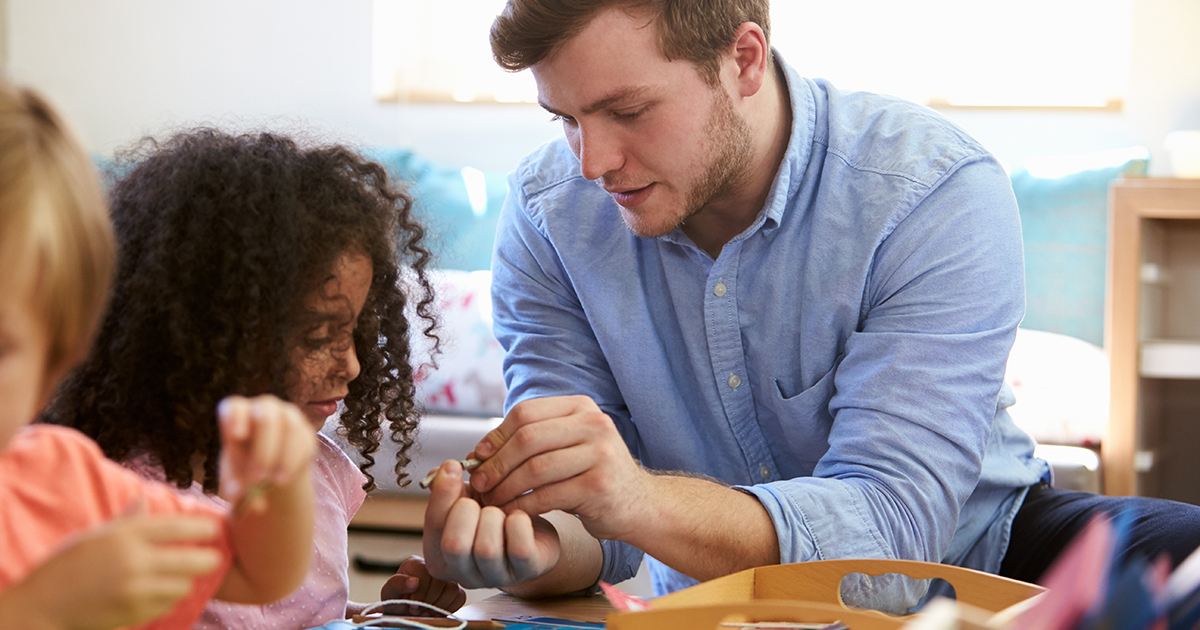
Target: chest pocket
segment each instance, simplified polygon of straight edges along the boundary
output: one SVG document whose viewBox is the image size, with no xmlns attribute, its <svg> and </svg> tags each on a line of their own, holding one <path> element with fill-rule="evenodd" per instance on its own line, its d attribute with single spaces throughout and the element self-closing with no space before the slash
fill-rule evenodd
<svg viewBox="0 0 1200 630">
<path fill-rule="evenodd" d="M 785 478 L 810 476 L 817 462 L 828 449 L 828 439 L 833 419 L 829 411 L 829 403 L 835 391 L 834 384 L 835 366 L 809 388 L 789 396 L 786 384 L 777 378 L 773 379 L 758 414 L 758 421 L 781 474 Z"/>
</svg>

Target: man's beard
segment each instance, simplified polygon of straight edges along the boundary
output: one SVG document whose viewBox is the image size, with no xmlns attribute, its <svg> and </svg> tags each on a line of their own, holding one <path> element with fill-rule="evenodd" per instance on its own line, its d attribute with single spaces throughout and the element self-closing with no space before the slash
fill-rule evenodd
<svg viewBox="0 0 1200 630">
<path fill-rule="evenodd" d="M 697 162 L 696 166 L 704 169 L 703 174 L 696 179 L 678 211 L 667 226 L 655 229 L 631 216 L 629 210 L 622 210 L 621 215 L 628 228 L 639 237 L 656 238 L 672 232 L 684 224 L 686 220 L 717 200 L 730 194 L 746 180 L 749 174 L 749 159 L 751 155 L 752 133 L 749 124 L 734 109 L 732 100 L 724 90 L 718 86 L 713 88 L 712 109 L 705 130 L 712 150 L 707 165 Z"/>
<path fill-rule="evenodd" d="M 713 144 L 714 152 L 705 172 L 688 194 L 685 209 L 676 227 L 683 224 L 686 220 L 715 201 L 730 194 L 745 182 L 749 174 L 752 139 L 751 129 L 745 120 L 733 107 L 732 98 L 718 87 L 714 89 L 713 109 L 706 128 Z"/>
</svg>

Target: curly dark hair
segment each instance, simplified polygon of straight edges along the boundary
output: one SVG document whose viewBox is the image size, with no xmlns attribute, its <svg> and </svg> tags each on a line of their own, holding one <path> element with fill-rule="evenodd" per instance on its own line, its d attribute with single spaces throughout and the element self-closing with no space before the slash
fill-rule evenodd
<svg viewBox="0 0 1200 630">
<path fill-rule="evenodd" d="M 232 135 L 207 127 L 178 134 L 163 142 L 145 139 L 118 157 L 109 198 L 118 242 L 118 268 L 111 303 L 88 359 L 66 379 L 41 419 L 74 427 L 94 438 L 110 458 L 121 461 L 146 452 L 161 466 L 167 479 L 184 489 L 193 482 L 193 455 L 204 456 L 204 489 L 215 493 L 219 482 L 217 465 L 220 442 L 215 407 L 225 395 L 284 394 L 289 352 L 303 300 L 345 252 L 365 253 L 373 263 L 372 283 L 353 336 L 361 371 L 349 385 L 338 432 L 361 453 L 368 492 L 376 486 L 370 473 L 387 418 L 399 454 L 394 469 L 398 484 L 407 485 L 405 469 L 417 422 L 407 307 L 422 320 L 420 331 L 438 347 L 433 289 L 425 274 L 431 253 L 420 243 L 425 231 L 413 216 L 411 197 L 378 165 L 341 146 L 301 146 L 297 141 L 270 133 Z"/>
</svg>

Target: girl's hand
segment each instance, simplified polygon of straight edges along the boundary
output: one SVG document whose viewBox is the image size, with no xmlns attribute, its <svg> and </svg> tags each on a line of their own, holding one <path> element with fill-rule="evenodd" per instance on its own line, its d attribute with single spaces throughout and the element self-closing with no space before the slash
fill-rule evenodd
<svg viewBox="0 0 1200 630">
<path fill-rule="evenodd" d="M 223 445 L 220 458 L 221 496 L 233 504 L 235 516 L 247 513 L 263 513 L 266 509 L 269 488 L 286 486 L 302 476 L 311 463 L 315 449 L 315 432 L 303 414 L 296 406 L 268 394 L 252 398 L 231 396 L 222 400 L 218 407 L 218 416 Z"/>
<path fill-rule="evenodd" d="M 0 627 L 45 628 L 99 630 L 136 625 L 163 615 L 192 590 L 194 579 L 218 568 L 221 560 L 219 552 L 209 547 L 193 546 L 212 541 L 220 532 L 220 523 L 214 519 L 197 516 L 134 515 L 116 519 L 86 534 L 39 566 L 23 580 L 0 595 Z"/>
<path fill-rule="evenodd" d="M 389 578 L 381 589 L 380 600 L 405 599 L 425 602 L 449 612 L 453 612 L 464 606 L 466 599 L 466 593 L 457 583 L 433 578 L 428 571 L 423 558 L 416 556 L 411 556 L 400 565 L 396 574 Z M 383 611 L 389 615 L 410 616 L 439 616 L 435 612 L 423 607 L 406 605 L 384 606 Z"/>
</svg>

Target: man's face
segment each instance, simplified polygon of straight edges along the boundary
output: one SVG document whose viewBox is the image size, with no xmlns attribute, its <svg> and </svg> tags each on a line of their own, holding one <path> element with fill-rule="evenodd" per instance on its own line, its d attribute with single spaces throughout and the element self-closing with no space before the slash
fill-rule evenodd
<svg viewBox="0 0 1200 630">
<path fill-rule="evenodd" d="M 750 130 L 725 88 L 708 84 L 690 61 L 667 61 L 658 50 L 655 29 L 649 17 L 613 9 L 599 13 L 586 28 L 564 45 L 554 56 L 532 67 L 542 105 L 563 122 L 564 132 L 586 178 L 597 181 L 615 200 L 627 225 L 638 236 L 655 237 L 669 233 L 689 217 L 732 194 L 744 181 L 750 157 Z"/>
</svg>

